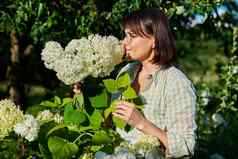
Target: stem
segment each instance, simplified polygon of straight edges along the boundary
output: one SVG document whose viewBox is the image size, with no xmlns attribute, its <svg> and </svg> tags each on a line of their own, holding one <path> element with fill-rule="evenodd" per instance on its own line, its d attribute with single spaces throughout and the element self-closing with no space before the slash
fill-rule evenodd
<svg viewBox="0 0 238 159">
<path fill-rule="evenodd" d="M 77 143 L 75 142 L 78 141 L 82 136 L 87 135 L 91 136 L 92 138 L 93 135 L 89 133 L 84 133 L 80 135 L 73 141 L 73 143 Z"/>
</svg>

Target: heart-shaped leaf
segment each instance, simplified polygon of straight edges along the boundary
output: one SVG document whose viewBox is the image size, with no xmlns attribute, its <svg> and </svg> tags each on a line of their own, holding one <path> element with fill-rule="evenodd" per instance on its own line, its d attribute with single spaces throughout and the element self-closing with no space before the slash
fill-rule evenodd
<svg viewBox="0 0 238 159">
<path fill-rule="evenodd" d="M 98 131 L 97 131 L 92 138 L 92 143 L 97 144 L 95 145 L 108 144 L 112 142 L 112 141 L 108 134 L 104 131 L 102 130 Z"/>
<path fill-rule="evenodd" d="M 116 79 L 117 83 L 117 88 L 124 88 L 128 86 L 130 86 L 131 82 L 131 81 L 130 77 L 128 73 L 124 73 L 123 75 L 119 76 L 117 80 Z"/>
<path fill-rule="evenodd" d="M 104 118 L 107 119 L 110 114 L 111 114 L 113 110 L 112 107 L 110 107 L 104 110 Z"/>
<path fill-rule="evenodd" d="M 127 124 L 126 122 L 121 119 L 117 117 L 115 117 L 113 116 L 112 120 L 113 118 L 113 122 L 116 126 L 117 127 L 121 129 L 124 129 Z"/>
<path fill-rule="evenodd" d="M 63 128 L 67 127 L 67 125 L 63 124 L 59 124 L 61 125 L 58 125 L 54 127 L 48 131 L 47 136 L 48 136 L 55 131 L 56 131 Z"/>
<path fill-rule="evenodd" d="M 64 106 L 68 104 L 70 104 L 74 101 L 73 100 L 72 98 L 63 98 L 62 106 Z"/>
<path fill-rule="evenodd" d="M 86 119 L 87 119 L 85 114 L 83 114 L 85 113 L 78 110 L 76 110 L 71 106 L 73 105 L 67 105 L 66 107 L 65 105 L 64 114 L 64 122 L 67 123 L 80 124 L 86 121 Z"/>
<path fill-rule="evenodd" d="M 134 89 L 130 86 L 127 87 L 127 88 L 122 94 L 125 99 L 134 99 L 138 97 Z"/>
<path fill-rule="evenodd" d="M 99 110 L 95 110 L 92 115 L 91 115 L 89 119 L 91 124 L 94 128 L 99 128 L 101 125 L 103 118 Z"/>
<path fill-rule="evenodd" d="M 89 97 L 89 99 L 91 103 L 91 105 L 95 108 L 103 108 L 108 107 L 108 95 L 105 89 L 103 89 L 101 93 L 93 97 Z"/>
<path fill-rule="evenodd" d="M 112 118 L 113 120 L 114 125 L 119 128 L 124 129 L 127 124 L 126 123 L 126 122 L 121 119 L 117 117 L 112 116 L 114 117 Z M 120 100 L 114 100 L 111 104 L 110 108 L 112 113 L 113 112 L 117 109 L 116 108 L 117 102 Z"/>
<path fill-rule="evenodd" d="M 108 92 L 112 93 L 116 93 L 118 91 L 117 88 L 117 84 L 115 80 L 111 79 L 105 79 L 107 80 L 103 80 L 103 82 Z"/>
<path fill-rule="evenodd" d="M 53 159 L 72 158 L 71 157 L 76 154 L 77 154 L 77 153 L 79 149 L 77 145 L 66 140 L 62 138 L 55 136 L 51 137 L 50 137 L 48 141 L 48 146 L 51 153 L 52 153 Z"/>
</svg>

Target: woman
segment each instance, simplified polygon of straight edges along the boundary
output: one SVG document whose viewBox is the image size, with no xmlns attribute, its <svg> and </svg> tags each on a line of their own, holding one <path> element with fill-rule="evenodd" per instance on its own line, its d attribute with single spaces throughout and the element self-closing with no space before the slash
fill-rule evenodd
<svg viewBox="0 0 238 159">
<path fill-rule="evenodd" d="M 134 104 L 124 101 L 118 102 L 114 116 L 120 118 L 136 129 L 129 132 L 119 131 L 120 134 L 131 143 L 135 143 L 143 134 L 155 137 L 160 141 L 165 148 L 166 152 L 166 157 L 170 158 L 191 157 L 194 151 L 196 123 L 195 122 L 195 110 L 196 98 L 194 89 L 192 84 L 183 73 L 172 65 L 172 61 L 175 56 L 175 45 L 169 28 L 168 19 L 164 13 L 158 9 L 148 9 L 141 11 L 135 11 L 124 18 L 124 25 L 125 37 L 123 41 L 126 55 L 130 61 L 138 61 L 141 63 L 129 63 L 126 67 L 122 69 L 121 73 L 126 71 L 133 74 L 133 81 L 132 86 L 143 99 L 146 103 L 144 106 L 143 114 L 135 108 Z"/>
</svg>

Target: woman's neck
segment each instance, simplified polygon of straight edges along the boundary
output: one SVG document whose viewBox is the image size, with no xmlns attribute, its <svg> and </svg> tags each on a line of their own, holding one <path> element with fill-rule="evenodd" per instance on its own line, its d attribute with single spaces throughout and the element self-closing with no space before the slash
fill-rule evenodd
<svg viewBox="0 0 238 159">
<path fill-rule="evenodd" d="M 144 61 L 142 62 L 142 66 L 141 70 L 142 72 L 146 72 L 150 74 L 154 74 L 156 71 L 160 69 L 160 65 L 156 64 L 154 64 L 150 61 L 146 60 L 148 61 Z"/>
<path fill-rule="evenodd" d="M 140 62 L 142 63 L 141 71 L 152 75 L 159 69 L 160 69 L 160 65 L 156 64 L 155 64 L 152 62 L 155 55 L 154 50 L 152 50 L 149 57 L 146 59 Z"/>
</svg>

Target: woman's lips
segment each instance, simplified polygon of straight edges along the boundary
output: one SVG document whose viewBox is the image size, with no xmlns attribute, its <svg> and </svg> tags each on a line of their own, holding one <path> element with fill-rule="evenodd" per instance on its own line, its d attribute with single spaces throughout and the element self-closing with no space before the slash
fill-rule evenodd
<svg viewBox="0 0 238 159">
<path fill-rule="evenodd" d="M 131 51 L 131 49 L 127 49 L 126 47 L 126 51 L 127 53 Z"/>
<path fill-rule="evenodd" d="M 126 57 L 129 61 L 131 58 L 130 53 L 128 52 L 126 52 Z"/>
</svg>

